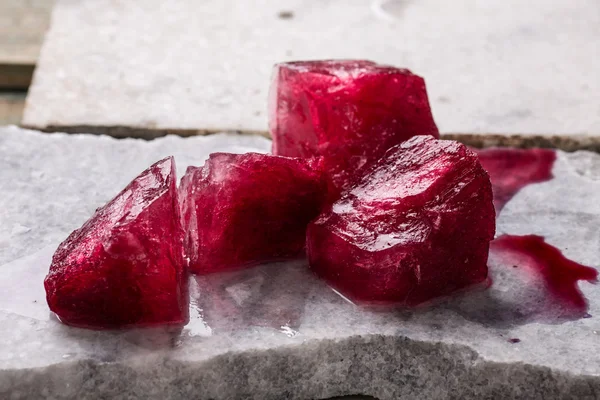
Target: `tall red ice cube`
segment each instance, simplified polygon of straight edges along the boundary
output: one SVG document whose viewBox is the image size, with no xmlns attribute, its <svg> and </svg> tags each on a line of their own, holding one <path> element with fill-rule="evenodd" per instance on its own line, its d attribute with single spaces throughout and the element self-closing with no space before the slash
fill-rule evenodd
<svg viewBox="0 0 600 400">
<path fill-rule="evenodd" d="M 274 66 L 269 103 L 269 125 L 273 141 L 272 154 L 294 157 L 324 156 L 325 166 L 336 186 L 341 190 L 350 186 L 355 177 L 359 177 L 368 165 L 383 156 L 387 149 L 416 135 L 430 135 L 437 138 L 439 133 L 431 113 L 424 80 L 407 70 L 362 60 L 326 60 L 283 63 Z"/>
</svg>

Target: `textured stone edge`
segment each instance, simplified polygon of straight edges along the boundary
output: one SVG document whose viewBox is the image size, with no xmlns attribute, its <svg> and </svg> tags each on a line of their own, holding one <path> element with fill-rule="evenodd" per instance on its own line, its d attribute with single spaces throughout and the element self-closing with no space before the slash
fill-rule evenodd
<svg viewBox="0 0 600 400">
<path fill-rule="evenodd" d="M 531 147 L 555 148 L 569 152 L 580 150 L 587 150 L 600 153 L 600 136 L 574 135 L 494 134 L 466 133 L 445 133 L 440 136 L 444 139 L 456 140 L 470 146 L 480 148 L 497 146 L 502 147 L 533 148 Z M 42 131 L 48 133 L 82 133 L 111 136 L 117 138 L 136 138 L 150 140 L 171 134 L 183 137 L 202 136 L 225 132 L 247 135 L 255 135 L 270 138 L 270 134 L 266 131 L 242 130 L 234 130 L 158 128 L 127 126 L 100 126 L 96 125 L 58 126 L 39 127 L 23 124 L 22 128 Z"/>
<path fill-rule="evenodd" d="M 204 136 L 226 132 L 236 134 L 261 136 L 270 139 L 270 134 L 266 131 L 240 130 L 223 129 L 219 130 L 211 129 L 191 129 L 169 128 L 158 128 L 127 126 L 115 126 L 81 125 L 74 126 L 66 125 L 54 125 L 42 127 L 25 124 L 21 124 L 20 128 L 38 131 L 48 133 L 61 133 L 82 134 L 105 135 L 120 139 L 125 138 L 132 138 L 150 140 L 169 135 L 174 135 L 183 137 Z"/>
<path fill-rule="evenodd" d="M 136 364 L 85 360 L 36 369 L 0 371 L 0 397 L 13 399 L 32 398 L 47 399 L 136 398 L 159 399 L 216 399 L 237 398 L 260 399 L 315 399 L 354 394 L 363 394 L 383 400 L 400 398 L 493 399 L 541 398 L 546 399 L 597 399 L 600 395 L 600 377 L 577 375 L 523 363 L 501 363 L 484 360 L 468 346 L 419 341 L 397 336 L 365 335 L 336 340 L 328 339 L 312 340 L 300 345 L 283 346 L 277 349 L 229 352 L 204 361 L 188 362 L 176 361 L 158 357 L 154 362 L 143 360 Z"/>
<path fill-rule="evenodd" d="M 596 136 L 578 135 L 544 135 L 522 134 L 490 134 L 456 133 L 441 134 L 442 139 L 456 140 L 470 146 L 479 148 L 492 147 L 505 147 L 528 148 L 538 147 L 539 148 L 556 148 L 568 152 L 572 152 L 580 150 L 586 150 L 600 153 L 600 135 Z"/>
</svg>

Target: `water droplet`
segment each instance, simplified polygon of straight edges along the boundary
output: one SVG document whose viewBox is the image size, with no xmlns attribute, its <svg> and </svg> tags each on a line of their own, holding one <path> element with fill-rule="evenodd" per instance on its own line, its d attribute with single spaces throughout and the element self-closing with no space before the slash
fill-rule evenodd
<svg viewBox="0 0 600 400">
<path fill-rule="evenodd" d="M 404 0 L 374 0 L 371 4 L 371 11 L 378 17 L 385 20 L 389 21 L 393 21 L 399 19 L 402 15 L 405 8 L 408 4 L 408 1 Z"/>
<path fill-rule="evenodd" d="M 280 327 L 281 332 L 285 334 L 287 336 L 291 338 L 296 336 L 300 333 L 299 332 L 293 329 L 287 324 Z"/>
<path fill-rule="evenodd" d="M 32 230 L 31 229 L 31 228 L 24 226 L 20 224 L 17 224 L 13 226 L 11 233 L 11 235 L 18 235 L 26 233 Z"/>
<path fill-rule="evenodd" d="M 521 342 L 522 341 L 518 338 L 511 338 L 507 340 L 509 341 L 507 342 L 514 344 Z"/>
</svg>

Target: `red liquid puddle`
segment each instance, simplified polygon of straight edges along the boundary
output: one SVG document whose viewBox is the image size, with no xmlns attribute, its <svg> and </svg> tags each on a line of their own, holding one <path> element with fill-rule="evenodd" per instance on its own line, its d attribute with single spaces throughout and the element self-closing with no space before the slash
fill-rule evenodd
<svg viewBox="0 0 600 400">
<path fill-rule="evenodd" d="M 587 309 L 587 303 L 577 284 L 579 280 L 585 280 L 591 282 L 596 282 L 598 278 L 598 273 L 596 269 L 580 264 L 566 258 L 559 249 L 545 242 L 543 237 L 535 235 L 516 236 L 512 235 L 503 235 L 494 240 L 491 244 L 491 251 L 502 251 L 504 255 L 513 256 L 520 260 L 519 265 L 527 268 L 545 281 L 545 285 L 550 294 L 564 306 L 578 313 L 584 313 Z"/>
<path fill-rule="evenodd" d="M 519 260 L 520 265 L 535 273 L 536 279 L 541 279 L 558 307 L 571 310 L 573 314 L 581 315 L 587 311 L 587 303 L 577 284 L 579 280 L 597 281 L 598 273 L 596 269 L 582 265 L 566 258 L 559 249 L 545 242 L 544 237 L 533 235 L 518 236 L 510 235 L 504 235 L 491 242 L 490 251 L 499 252 L 509 259 Z M 493 188 L 495 208 L 497 216 L 511 198 L 524 187 L 530 184 L 542 182 L 552 179 L 552 170 L 556 157 L 555 151 L 548 149 L 520 149 L 497 148 L 493 149 L 474 150 L 478 153 L 481 164 L 489 173 Z"/>
<path fill-rule="evenodd" d="M 524 187 L 530 184 L 546 181 L 552 178 L 552 169 L 556 156 L 555 150 L 545 149 L 522 149 L 500 148 L 494 148 L 490 149 L 474 149 L 479 156 L 480 162 L 489 175 L 493 186 L 494 202 L 497 216 L 504 206 L 516 193 Z"/>
</svg>

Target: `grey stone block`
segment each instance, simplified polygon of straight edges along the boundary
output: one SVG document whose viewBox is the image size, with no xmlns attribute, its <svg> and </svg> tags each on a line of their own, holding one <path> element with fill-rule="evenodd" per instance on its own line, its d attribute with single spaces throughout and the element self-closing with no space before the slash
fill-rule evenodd
<svg viewBox="0 0 600 400">
<path fill-rule="evenodd" d="M 465 293 L 429 307 L 393 312 L 369 310 L 349 304 L 308 272 L 304 261 L 267 265 L 244 271 L 192 279 L 192 321 L 178 333 L 161 329 L 119 332 L 100 332 L 64 327 L 48 312 L 42 282 L 57 244 L 150 163 L 173 153 L 182 172 L 187 164 L 199 164 L 212 151 L 268 151 L 270 141 L 259 137 L 221 134 L 187 139 L 171 136 L 151 141 L 84 135 L 45 134 L 9 127 L 0 129 L 0 360 L 0 398 L 5 399 L 191 399 L 303 399 L 362 394 L 388 399 L 600 399 L 600 291 L 587 282 L 579 285 L 589 301 L 591 318 L 549 321 L 542 318 L 534 292 L 514 275 L 520 272 L 493 255 L 489 267 L 494 284 L 488 290 Z M 524 188 L 506 205 L 498 221 L 498 233 L 541 234 L 576 261 L 597 267 L 600 254 L 600 155 L 587 152 L 558 153 L 553 180 Z M 520 343 L 510 343 L 509 338 L 520 338 Z"/>
<path fill-rule="evenodd" d="M 566 149 L 598 149 L 600 129 L 600 61 L 597 44 L 600 39 L 600 9 L 596 0 L 490 0 L 485 2 L 472 0 L 338 0 L 324 1 L 278 0 L 241 1 L 145 0 L 118 2 L 111 0 L 60 0 L 57 4 L 31 88 L 24 117 L 25 126 L 43 129 L 107 133 L 117 136 L 151 137 L 171 132 L 189 134 L 223 131 L 265 132 L 267 128 L 266 102 L 272 64 L 285 60 L 335 58 L 364 58 L 409 68 L 426 78 L 433 111 L 442 132 L 473 144 L 556 145 Z"/>
</svg>

